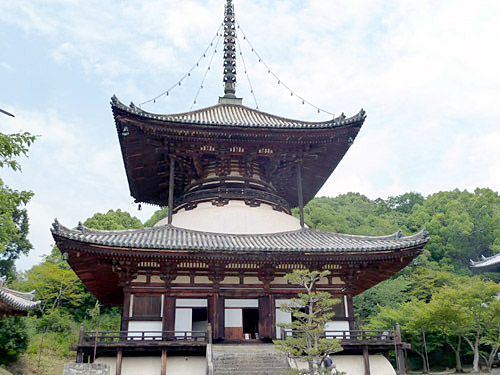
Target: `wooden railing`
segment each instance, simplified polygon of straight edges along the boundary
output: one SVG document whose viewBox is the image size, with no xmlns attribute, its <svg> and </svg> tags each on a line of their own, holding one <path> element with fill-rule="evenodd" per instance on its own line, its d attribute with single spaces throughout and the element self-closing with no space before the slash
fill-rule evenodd
<svg viewBox="0 0 500 375">
<path fill-rule="evenodd" d="M 333 339 L 337 339 L 341 340 L 343 344 L 390 344 L 394 345 L 399 343 L 395 331 L 389 330 L 385 331 L 373 330 L 351 330 L 347 331 L 343 330 L 328 330 L 323 333 L 322 338 Z M 300 336 L 300 332 L 288 330 L 283 330 L 281 337 L 283 338 Z"/>
<path fill-rule="evenodd" d="M 90 331 L 86 332 L 83 332 L 83 335 L 80 339 L 80 343 L 85 344 L 91 344 L 98 343 L 96 345 L 108 343 L 127 343 L 157 341 L 179 341 L 202 342 L 209 342 L 209 337 L 207 331 L 100 331 L 96 333 L 95 331 Z"/>
</svg>

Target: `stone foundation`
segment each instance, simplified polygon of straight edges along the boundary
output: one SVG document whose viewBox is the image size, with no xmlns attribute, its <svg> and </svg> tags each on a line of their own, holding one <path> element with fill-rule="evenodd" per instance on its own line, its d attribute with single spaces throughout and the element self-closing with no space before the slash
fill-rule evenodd
<svg viewBox="0 0 500 375">
<path fill-rule="evenodd" d="M 91 363 L 93 364 L 85 363 L 66 363 L 63 371 L 63 375 L 110 375 L 110 368 L 108 364 L 100 363 Z"/>
</svg>

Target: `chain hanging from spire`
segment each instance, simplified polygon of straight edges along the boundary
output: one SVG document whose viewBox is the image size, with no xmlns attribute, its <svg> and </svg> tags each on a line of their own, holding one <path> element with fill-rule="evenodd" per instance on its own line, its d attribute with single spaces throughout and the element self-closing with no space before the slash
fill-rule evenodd
<svg viewBox="0 0 500 375">
<path fill-rule="evenodd" d="M 224 98 L 236 98 L 235 94 L 236 92 L 236 36 L 234 12 L 234 8 L 231 0 L 228 0 L 225 8 L 224 27 L 224 75 L 223 79 L 224 85 Z"/>
</svg>

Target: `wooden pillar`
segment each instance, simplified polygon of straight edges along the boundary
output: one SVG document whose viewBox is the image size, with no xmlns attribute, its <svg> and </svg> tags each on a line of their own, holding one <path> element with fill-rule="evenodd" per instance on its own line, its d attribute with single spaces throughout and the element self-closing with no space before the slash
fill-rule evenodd
<svg viewBox="0 0 500 375">
<path fill-rule="evenodd" d="M 258 305 L 259 323 L 258 327 L 259 333 L 259 338 L 268 340 L 272 338 L 272 322 L 271 311 L 272 309 L 270 295 L 265 295 L 267 296 L 262 296 L 258 298 Z"/>
<path fill-rule="evenodd" d="M 366 346 L 363 346 L 363 353 L 364 371 L 364 375 L 370 375 L 370 366 L 369 355 L 368 346 L 364 345 Z"/>
<path fill-rule="evenodd" d="M 166 375 L 166 370 L 167 356 L 167 352 L 166 348 L 164 348 L 162 349 L 161 360 L 161 375 Z"/>
<path fill-rule="evenodd" d="M 129 314 L 130 310 L 130 306 L 131 300 L 129 291 L 124 291 L 124 300 L 122 310 L 121 327 L 120 331 L 128 331 Z"/>
<path fill-rule="evenodd" d="M 85 336 L 84 328 L 84 324 L 82 323 L 80 327 L 79 337 L 77 354 L 76 357 L 76 363 L 83 363 L 83 352 L 82 348 L 81 348 L 84 342 L 84 334 Z"/>
<path fill-rule="evenodd" d="M 355 326 L 354 325 L 355 321 L 354 318 L 354 314 L 353 299 L 352 295 L 348 294 L 347 293 L 345 301 L 347 302 L 347 309 L 349 326 L 349 330 L 355 330 Z"/>
<path fill-rule="evenodd" d="M 303 200 L 303 196 L 302 175 L 302 161 L 301 161 L 297 163 L 297 184 L 298 202 L 299 208 L 300 224 L 303 229 L 304 227 L 304 218 L 303 205 L 304 207 Z"/>
<path fill-rule="evenodd" d="M 175 330 L 175 298 L 169 295 L 165 295 L 164 300 L 164 305 L 162 321 L 162 330 L 169 332 L 164 339 L 172 338 L 174 334 L 170 334 Z"/>
<path fill-rule="evenodd" d="M 170 157 L 170 165 L 169 184 L 168 205 L 168 224 L 172 224 L 173 206 L 174 185 L 175 181 L 174 179 L 175 167 L 175 160 L 171 154 Z"/>
<path fill-rule="evenodd" d="M 116 364 L 116 375 L 121 375 L 122 371 L 122 349 L 118 349 L 117 351 Z"/>
<path fill-rule="evenodd" d="M 224 336 L 224 306 L 223 299 L 217 290 L 208 298 L 208 306 L 209 322 L 212 326 L 213 336 L 214 339 L 222 339 Z"/>
</svg>

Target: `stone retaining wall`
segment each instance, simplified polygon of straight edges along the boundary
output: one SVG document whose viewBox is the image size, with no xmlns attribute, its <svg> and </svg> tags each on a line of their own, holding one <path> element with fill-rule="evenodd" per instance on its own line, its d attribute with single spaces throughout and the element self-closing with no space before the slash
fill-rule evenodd
<svg viewBox="0 0 500 375">
<path fill-rule="evenodd" d="M 98 363 L 91 363 L 93 364 L 85 363 L 66 363 L 64 367 L 63 375 L 110 375 L 110 369 L 108 364 Z"/>
</svg>

